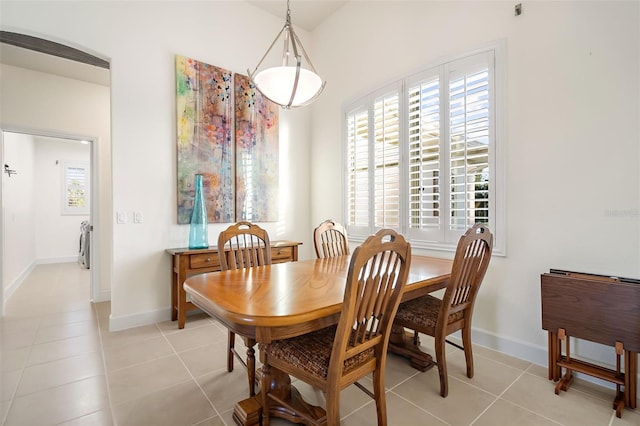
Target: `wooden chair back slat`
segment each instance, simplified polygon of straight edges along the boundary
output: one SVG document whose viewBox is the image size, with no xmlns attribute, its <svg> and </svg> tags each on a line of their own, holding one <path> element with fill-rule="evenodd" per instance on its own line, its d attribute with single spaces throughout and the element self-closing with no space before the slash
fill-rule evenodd
<svg viewBox="0 0 640 426">
<path fill-rule="evenodd" d="M 348 238 L 344 227 L 333 220 L 329 219 L 321 223 L 314 231 L 314 245 L 317 257 L 320 258 L 335 257 L 349 254 Z"/>
<path fill-rule="evenodd" d="M 454 259 L 451 277 L 443 298 L 443 304 L 446 308 L 441 311 L 440 316 L 444 319 L 454 312 L 465 310 L 465 317 L 470 316 L 475 302 L 475 297 L 483 280 L 488 267 L 493 245 L 493 237 L 486 226 L 477 223 L 460 238 Z"/>
<path fill-rule="evenodd" d="M 393 320 L 407 279 L 411 255 L 410 244 L 400 235 L 390 229 L 384 229 L 369 238 L 355 250 L 351 260 L 346 285 L 340 320 L 336 332 L 336 341 L 340 344 L 334 344 L 329 372 L 340 378 L 347 355 L 351 356 L 375 346 L 377 351 L 386 351 Z"/>
<path fill-rule="evenodd" d="M 272 263 L 270 240 L 267 231 L 257 225 L 244 221 L 240 221 L 220 233 L 218 239 L 218 254 L 221 271 L 247 268 L 268 265 Z M 233 371 L 234 357 L 238 358 L 246 367 L 248 372 L 249 396 L 255 396 L 255 359 L 253 346 L 257 342 L 252 338 L 243 335 L 247 349 L 246 363 L 235 348 L 235 333 L 228 329 L 227 368 L 229 372 Z"/>
<path fill-rule="evenodd" d="M 220 233 L 218 240 L 218 248 L 221 267 L 222 270 L 235 269 L 240 269 L 258 266 L 268 265 L 272 263 L 270 243 L 268 233 L 262 228 L 257 225 L 247 222 L 241 221 L 231 226 Z"/>
</svg>

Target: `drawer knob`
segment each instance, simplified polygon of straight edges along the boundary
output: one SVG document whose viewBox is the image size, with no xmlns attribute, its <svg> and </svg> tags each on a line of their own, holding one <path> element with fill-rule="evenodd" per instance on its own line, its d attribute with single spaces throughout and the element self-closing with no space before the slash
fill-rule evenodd
<svg viewBox="0 0 640 426">
<path fill-rule="evenodd" d="M 207 259 L 206 257 L 206 262 L 211 262 L 211 258 L 209 256 Z"/>
</svg>

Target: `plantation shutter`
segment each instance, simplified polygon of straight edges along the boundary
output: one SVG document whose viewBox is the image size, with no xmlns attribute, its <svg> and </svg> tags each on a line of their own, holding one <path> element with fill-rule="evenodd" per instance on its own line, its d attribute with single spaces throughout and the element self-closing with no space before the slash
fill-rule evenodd
<svg viewBox="0 0 640 426">
<path fill-rule="evenodd" d="M 488 222 L 490 203 L 489 190 L 492 183 L 490 171 L 489 152 L 489 138 L 491 129 L 490 104 L 491 82 L 489 77 L 494 58 L 490 51 L 464 60 L 452 63 L 449 68 L 448 129 L 450 189 L 449 200 L 449 229 L 453 231 L 462 231 L 477 222 Z"/>
<path fill-rule="evenodd" d="M 374 180 L 374 227 L 379 228 L 393 228 L 398 230 L 400 226 L 400 155 L 399 96 L 398 91 L 376 99 L 374 103 L 374 133 L 375 137 L 374 152 L 374 165 L 375 169 Z"/>
<path fill-rule="evenodd" d="M 432 239 L 441 239 L 440 229 L 442 224 L 441 203 L 441 141 L 440 128 L 441 112 L 440 93 L 441 87 L 439 74 L 423 76 L 415 81 L 409 81 L 407 92 L 408 167 L 408 226 L 410 234 L 417 230 L 424 230 L 432 234 L 438 233 L 439 237 L 432 235 Z"/>
<path fill-rule="evenodd" d="M 361 110 L 352 113 L 347 116 L 348 166 L 347 174 L 348 208 L 348 224 L 352 227 L 361 227 L 365 229 L 369 228 L 369 145 L 368 114 L 366 110 Z"/>
<path fill-rule="evenodd" d="M 496 187 L 496 179 L 503 179 L 502 166 L 496 174 L 496 140 L 495 49 L 488 49 L 434 66 L 391 83 L 357 100 L 346 109 L 345 130 L 347 165 L 346 182 L 347 188 L 346 219 L 348 231 L 355 241 L 363 239 L 382 227 L 396 229 L 421 248 L 450 250 L 455 247 L 460 235 L 476 222 L 486 223 L 491 227 L 500 228 L 500 217 L 495 216 L 504 204 Z"/>
</svg>

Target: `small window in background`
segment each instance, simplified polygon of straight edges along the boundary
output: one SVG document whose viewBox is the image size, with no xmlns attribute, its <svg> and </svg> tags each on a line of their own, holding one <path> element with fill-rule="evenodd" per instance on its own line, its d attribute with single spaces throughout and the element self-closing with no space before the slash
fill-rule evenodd
<svg viewBox="0 0 640 426">
<path fill-rule="evenodd" d="M 80 162 L 64 161 L 62 172 L 62 189 L 61 193 L 62 203 L 61 215 L 90 215 L 90 177 L 89 164 L 85 162 Z"/>
</svg>

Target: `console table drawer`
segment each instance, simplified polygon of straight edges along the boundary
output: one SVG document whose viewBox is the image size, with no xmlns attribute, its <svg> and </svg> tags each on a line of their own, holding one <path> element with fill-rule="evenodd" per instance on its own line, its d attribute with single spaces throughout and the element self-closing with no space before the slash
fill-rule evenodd
<svg viewBox="0 0 640 426">
<path fill-rule="evenodd" d="M 285 247 L 272 247 L 272 263 L 281 263 L 285 262 L 290 261 L 294 258 L 293 253 L 294 248 L 290 246 Z"/>
<path fill-rule="evenodd" d="M 196 254 L 189 256 L 190 264 L 190 269 L 213 268 L 220 268 L 220 264 L 219 259 L 217 253 L 205 253 L 201 254 Z"/>
</svg>

